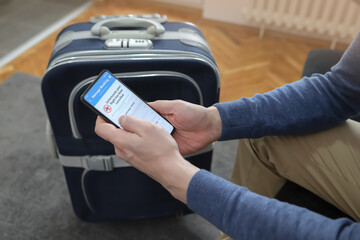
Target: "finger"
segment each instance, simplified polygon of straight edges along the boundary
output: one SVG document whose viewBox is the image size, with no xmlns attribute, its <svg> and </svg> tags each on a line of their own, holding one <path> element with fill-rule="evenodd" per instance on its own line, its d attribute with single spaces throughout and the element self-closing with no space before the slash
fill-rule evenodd
<svg viewBox="0 0 360 240">
<path fill-rule="evenodd" d="M 127 159 L 126 160 L 124 152 L 120 149 L 114 146 L 114 148 L 116 156 L 117 156 L 121 159 L 128 163 L 129 163 Z"/>
<path fill-rule="evenodd" d="M 154 102 L 151 102 L 148 104 L 161 114 L 166 115 L 173 114 L 174 109 L 174 105 L 177 104 L 178 104 L 179 100 L 174 100 L 171 101 L 167 100 L 158 100 Z"/>
<path fill-rule="evenodd" d="M 103 118 L 98 115 L 96 121 L 102 123 L 104 122 L 105 124 L 106 122 Z"/>
<path fill-rule="evenodd" d="M 152 125 L 150 121 L 142 120 L 133 116 L 125 115 L 124 115 L 119 118 L 119 123 L 124 130 L 137 134 L 138 136 L 142 136 L 144 132 L 148 131 L 146 130 L 152 127 Z"/>
<path fill-rule="evenodd" d="M 125 149 L 137 145 L 137 142 L 139 137 L 138 135 L 128 131 L 115 127 L 114 125 L 107 122 L 100 117 L 98 117 L 96 121 L 96 125 L 95 130 L 96 134 L 107 141 L 111 142 L 112 144 L 121 149 Z"/>
<path fill-rule="evenodd" d="M 112 137 L 113 133 L 117 128 L 113 125 L 105 121 L 105 120 L 98 116 L 96 120 L 95 129 L 95 133 L 100 137 L 108 141 L 110 141 L 109 139 Z"/>
<path fill-rule="evenodd" d="M 95 131 L 97 135 L 110 142 L 114 144 L 118 145 L 122 147 L 128 143 L 131 145 L 132 142 L 136 140 L 136 136 L 132 136 L 135 135 L 132 133 L 116 127 L 114 125 L 107 122 L 100 117 L 98 117 L 96 123 Z"/>
</svg>

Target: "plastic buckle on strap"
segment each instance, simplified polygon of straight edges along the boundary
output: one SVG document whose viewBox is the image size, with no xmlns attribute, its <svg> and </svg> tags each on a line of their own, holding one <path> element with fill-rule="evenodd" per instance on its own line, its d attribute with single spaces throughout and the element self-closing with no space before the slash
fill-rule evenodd
<svg viewBox="0 0 360 240">
<path fill-rule="evenodd" d="M 89 170 L 104 171 L 112 171 L 114 168 L 113 160 L 111 156 L 86 156 L 84 160 L 85 160 L 85 168 Z"/>
</svg>

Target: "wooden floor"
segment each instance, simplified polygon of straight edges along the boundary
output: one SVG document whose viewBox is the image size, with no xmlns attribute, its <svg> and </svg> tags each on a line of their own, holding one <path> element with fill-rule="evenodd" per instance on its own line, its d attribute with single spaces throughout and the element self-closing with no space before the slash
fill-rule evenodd
<svg viewBox="0 0 360 240">
<path fill-rule="evenodd" d="M 149 14 L 156 13 L 168 15 L 168 21 L 182 21 L 193 22 L 202 30 L 210 45 L 221 74 L 221 90 L 220 101 L 222 102 L 234 100 L 245 96 L 249 97 L 257 93 L 263 93 L 290 82 L 299 80 L 307 54 L 312 49 L 329 47 L 331 42 L 316 40 L 268 31 L 262 40 L 258 40 L 258 29 L 226 23 L 207 20 L 202 18 L 200 10 L 156 2 L 140 0 L 127 1 L 93 0 L 94 4 L 82 14 L 74 19 L 71 23 L 86 21 L 92 16 L 103 14 L 109 15 L 116 14 Z M 40 77 L 44 74 L 52 48 L 58 31 L 57 31 L 23 54 L 2 68 L 0 68 L 0 83 L 16 71 L 26 72 Z M 347 45 L 339 45 L 338 49 L 345 49 Z"/>
</svg>

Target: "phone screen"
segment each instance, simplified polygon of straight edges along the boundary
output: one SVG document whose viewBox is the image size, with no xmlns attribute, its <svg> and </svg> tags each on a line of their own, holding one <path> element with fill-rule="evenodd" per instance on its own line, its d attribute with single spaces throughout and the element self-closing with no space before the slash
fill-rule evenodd
<svg viewBox="0 0 360 240">
<path fill-rule="evenodd" d="M 174 130 L 174 128 L 170 123 L 134 93 L 123 83 L 108 71 L 104 70 L 98 77 L 81 96 L 81 101 L 91 108 L 95 108 L 95 112 L 99 114 L 104 118 L 111 122 L 118 127 L 122 128 L 118 122 L 119 117 L 123 115 L 129 115 L 134 116 L 140 119 L 151 121 L 161 126 L 171 134 Z"/>
</svg>

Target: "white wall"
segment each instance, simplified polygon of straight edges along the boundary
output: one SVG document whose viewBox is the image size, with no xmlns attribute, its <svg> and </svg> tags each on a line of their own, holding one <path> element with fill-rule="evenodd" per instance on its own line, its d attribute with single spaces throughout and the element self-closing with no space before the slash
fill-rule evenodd
<svg viewBox="0 0 360 240">
<path fill-rule="evenodd" d="M 244 0 L 155 0 L 161 2 L 165 2 L 173 4 L 191 7 L 203 10 L 203 17 L 209 19 L 234 23 L 240 24 L 244 24 L 248 25 L 249 23 L 244 21 L 241 15 L 241 8 Z"/>
<path fill-rule="evenodd" d="M 216 20 L 228 22 L 239 24 L 244 24 L 249 25 L 249 23 L 245 21 L 243 17 L 241 15 L 241 10 L 243 6 L 244 2 L 243 0 L 204 0 L 203 5 L 203 16 L 204 18 Z"/>
<path fill-rule="evenodd" d="M 160 2 L 165 2 L 180 5 L 190 7 L 201 9 L 202 9 L 203 5 L 203 1 L 207 1 L 205 0 L 156 0 Z"/>
<path fill-rule="evenodd" d="M 203 17 L 209 19 L 227 22 L 244 25 L 260 27 L 260 22 L 251 21 L 247 21 L 242 14 L 242 10 L 247 7 L 247 4 L 249 4 L 249 0 L 203 0 Z M 330 34 L 318 33 L 314 31 L 307 31 L 303 29 L 287 28 L 283 26 L 277 27 L 273 24 L 269 24 L 271 25 L 266 25 L 266 29 L 270 29 L 289 33 L 294 34 L 317 38 L 321 39 L 332 40 L 331 48 L 335 47 L 336 41 L 345 42 L 349 42 L 354 37 L 348 38 L 343 38 L 335 37 Z M 348 0 L 347 0 L 347 4 L 351 7 L 356 7 L 356 4 L 351 5 L 351 0 Z M 359 28 L 356 28 L 353 35 L 355 36 L 357 33 Z M 357 3 L 360 4 L 360 0 L 352 0 Z M 334 8 L 338 6 L 334 2 L 333 1 Z M 260 35 L 262 36 L 262 31 L 260 31 Z M 360 20 L 357 20 L 359 24 L 360 24 Z M 334 11 L 330 9 L 328 10 L 334 12 Z"/>
<path fill-rule="evenodd" d="M 248 3 L 249 5 L 249 0 L 157 0 L 165 2 L 202 9 L 204 18 L 237 24 L 260 27 L 260 22 L 250 21 L 246 21 L 242 14 L 242 10 Z M 339 39 L 334 37 L 330 34 L 326 35 L 327 34 L 306 31 L 302 29 L 288 28 L 283 26 L 277 27 L 271 24 L 270 25 L 266 24 L 266 29 L 269 29 L 286 32 L 293 34 L 297 34 L 311 37 L 324 39 L 328 39 L 333 41 L 332 48 L 337 41 L 347 42 L 350 40 L 344 39 Z M 349 2 L 353 1 L 360 3 L 360 0 L 346 0 Z M 357 28 L 355 34 L 358 30 Z M 334 5 L 335 7 L 338 5 Z M 326 1 L 328 0 L 321 0 Z M 360 25 L 360 19 L 359 22 Z"/>
</svg>

